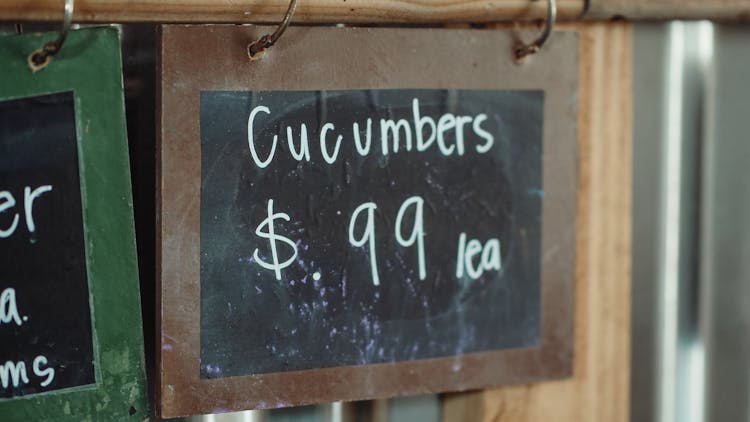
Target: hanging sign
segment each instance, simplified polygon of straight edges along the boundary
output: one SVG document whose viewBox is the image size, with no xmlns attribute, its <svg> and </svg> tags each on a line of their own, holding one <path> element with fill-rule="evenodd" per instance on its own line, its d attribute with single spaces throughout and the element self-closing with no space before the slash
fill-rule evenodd
<svg viewBox="0 0 750 422">
<path fill-rule="evenodd" d="M 269 29 L 249 26 L 165 26 L 161 35 L 160 225 L 161 341 L 159 364 L 160 412 L 164 417 L 232 410 L 458 390 L 568 376 L 572 369 L 573 287 L 575 245 L 577 40 L 575 34 L 558 33 L 542 53 L 519 67 L 511 58 L 513 40 L 508 32 L 418 29 L 291 28 L 261 60 L 248 61 L 243 46 Z"/>
<path fill-rule="evenodd" d="M 26 57 L 58 34 L 11 35 L 0 38 L 0 229 L 0 414 L 3 420 L 143 420 L 147 413 L 139 296 L 124 111 L 119 39 L 115 29 L 88 29 L 71 32 L 57 55 L 44 67 L 32 73 Z"/>
</svg>

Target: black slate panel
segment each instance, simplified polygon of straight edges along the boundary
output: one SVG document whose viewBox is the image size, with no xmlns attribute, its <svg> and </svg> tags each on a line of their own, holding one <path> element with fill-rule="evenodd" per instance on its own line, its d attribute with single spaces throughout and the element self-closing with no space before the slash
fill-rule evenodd
<svg viewBox="0 0 750 422">
<path fill-rule="evenodd" d="M 0 306 L 0 397 L 12 397 L 95 383 L 92 329 L 87 272 L 73 91 L 0 102 L 0 268 L 2 297 Z"/>
<path fill-rule="evenodd" d="M 451 356 L 481 351 L 537 346 L 540 338 L 540 252 L 542 188 L 542 131 L 544 95 L 542 91 L 364 90 L 346 91 L 202 92 L 200 102 L 201 158 L 201 377 L 212 378 Z M 423 199 L 425 278 L 420 277 L 418 246 L 399 246 L 395 233 L 398 211 L 409 197 Z M 485 245 L 494 238 L 500 246 L 501 264 L 475 278 L 469 277 L 464 260 L 463 276 L 457 276 L 460 233 Z M 369 243 L 354 247 L 349 237 L 350 218 L 359 205 L 374 202 L 375 251 L 379 282 L 374 284 Z M 421 151 L 417 149 L 418 122 L 429 116 L 443 135 L 442 145 L 437 139 Z M 384 154 L 381 119 L 401 123 L 399 150 L 394 152 L 392 132 L 388 132 Z M 273 200 L 273 225 L 277 262 L 288 263 L 279 273 L 258 263 L 274 264 L 269 229 L 269 200 Z M 357 122 L 362 145 L 366 140 L 367 118 L 372 119 L 371 149 L 362 155 L 355 146 L 353 124 Z M 418 207 L 412 203 L 402 215 L 402 237 L 409 240 Z M 310 154 L 299 159 L 301 125 L 306 124 Z M 444 115 L 465 116 L 461 139 L 449 116 L 439 123 Z M 352 226 L 356 239 L 365 231 L 366 210 Z M 253 118 L 253 158 L 248 135 L 250 113 L 260 105 Z M 342 138 L 338 155 L 326 163 L 323 154 L 333 155 L 339 134 Z M 324 152 L 319 139 L 325 123 L 333 124 L 326 133 Z M 423 141 L 432 135 L 431 124 L 421 125 Z M 287 143 L 287 126 L 292 128 L 294 152 Z M 472 262 L 475 267 L 482 258 L 479 251 Z M 406 131 L 411 137 L 411 148 L 407 148 Z M 473 128 L 482 113 L 487 117 Z M 416 116 L 414 100 L 420 102 Z"/>
</svg>

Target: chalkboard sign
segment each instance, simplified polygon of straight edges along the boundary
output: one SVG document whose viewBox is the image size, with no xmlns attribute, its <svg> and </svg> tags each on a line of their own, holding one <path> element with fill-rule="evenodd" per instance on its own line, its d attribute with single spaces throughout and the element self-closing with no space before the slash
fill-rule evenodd
<svg viewBox="0 0 750 422">
<path fill-rule="evenodd" d="M 471 388 L 562 377 L 571 372 L 575 211 L 576 37 L 563 36 L 549 53 L 562 77 L 550 81 L 544 61 L 517 68 L 509 57 L 480 65 L 478 56 L 459 66 L 467 52 L 451 54 L 470 44 L 476 56 L 511 43 L 503 32 L 292 28 L 289 44 L 257 62 L 212 56 L 222 42 L 254 38 L 263 28 L 167 26 L 162 29 L 160 236 L 161 305 L 160 412 L 164 417 L 247 408 L 263 408 Z M 376 53 L 383 45 L 419 44 L 420 60 L 409 56 L 410 46 L 381 61 Z M 421 59 L 438 53 L 447 55 L 425 75 Z M 198 62 L 170 52 L 190 51 L 189 45 L 209 55 Z M 325 52 L 334 42 L 350 55 Z M 290 79 L 282 69 L 300 69 L 306 72 Z"/>
<path fill-rule="evenodd" d="M 0 159 L 0 413 L 2 421 L 55 420 L 143 420 L 147 412 L 137 271 L 125 131 L 118 33 L 112 29 L 92 29 L 71 32 L 62 50 L 46 68 L 34 73 L 28 68 L 26 56 L 57 34 L 36 34 L 0 37 Z"/>
<path fill-rule="evenodd" d="M 209 378 L 432 358 L 507 348 L 533 347 L 540 342 L 539 256 L 542 194 L 541 177 L 543 91 L 368 90 L 364 91 L 201 92 L 201 377 Z"/>
<path fill-rule="evenodd" d="M 19 396 L 94 383 L 93 342 L 85 255 L 73 92 L 0 101 L 0 209 L 0 243 L 3 252 L 0 256 L 3 284 L 0 296 L 0 344 L 4 345 L 0 381 L 1 397 Z"/>
</svg>

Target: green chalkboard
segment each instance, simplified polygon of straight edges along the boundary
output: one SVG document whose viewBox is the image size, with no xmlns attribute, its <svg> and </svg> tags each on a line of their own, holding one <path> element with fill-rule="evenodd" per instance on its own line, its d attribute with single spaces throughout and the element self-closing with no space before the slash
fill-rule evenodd
<svg viewBox="0 0 750 422">
<path fill-rule="evenodd" d="M 124 108 L 119 35 L 114 28 L 83 29 L 70 33 L 61 51 L 47 67 L 33 74 L 27 63 L 28 54 L 56 37 L 57 33 L 0 36 L 0 246 L 0 382 L 0 421 L 56 420 L 61 421 L 114 420 L 142 421 L 148 415 L 144 366 L 142 328 Z"/>
</svg>

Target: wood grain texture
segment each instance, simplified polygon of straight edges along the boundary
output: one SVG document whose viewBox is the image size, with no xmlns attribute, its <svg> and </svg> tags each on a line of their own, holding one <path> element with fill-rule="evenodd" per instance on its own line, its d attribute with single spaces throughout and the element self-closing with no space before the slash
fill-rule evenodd
<svg viewBox="0 0 750 422">
<path fill-rule="evenodd" d="M 629 419 L 630 291 L 632 120 L 631 103 L 632 59 L 632 26 L 626 23 L 612 24 L 594 23 L 565 27 L 579 31 L 580 42 L 579 133 L 579 176 L 575 343 L 574 376 L 569 380 L 501 388 L 446 396 L 443 402 L 443 421 L 507 421 L 624 422 Z"/>
<path fill-rule="evenodd" d="M 293 23 L 422 23 L 491 22 L 539 19 L 546 16 L 546 2 L 538 0 L 308 0 L 300 2 Z M 75 0 L 74 22 L 82 23 L 139 22 L 252 23 L 270 23 L 280 21 L 288 5 L 288 0 Z M 632 20 L 689 19 L 711 19 L 745 21 L 750 20 L 750 0 L 557 0 L 558 21 L 586 20 L 606 20 L 620 17 Z M 15 21 L 62 21 L 62 0 L 3 0 L 0 4 L 0 20 Z"/>
<path fill-rule="evenodd" d="M 746 21 L 750 20 L 750 0 L 614 0 L 590 0 L 588 10 L 586 14 L 586 19 L 609 19 L 619 17 L 632 20 L 690 19 L 708 19 Z"/>
<path fill-rule="evenodd" d="M 366 23 L 370 22 L 417 23 L 476 22 L 509 21 L 540 18 L 546 16 L 546 1 L 534 0 L 306 0 L 299 3 L 292 22 L 340 23 Z M 288 6 L 288 0 L 75 0 L 74 22 L 195 22 L 268 23 L 280 21 Z M 63 8 L 61 0 L 1 0 L 0 5 L 0 19 L 14 21 L 62 21 Z M 559 19 L 574 19 L 582 14 L 586 0 L 557 0 Z"/>
</svg>

